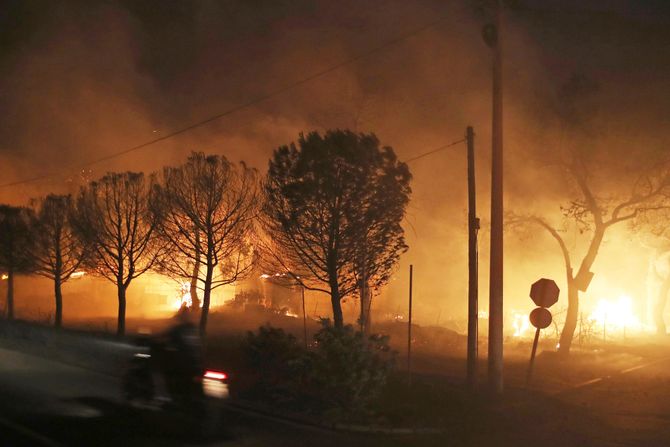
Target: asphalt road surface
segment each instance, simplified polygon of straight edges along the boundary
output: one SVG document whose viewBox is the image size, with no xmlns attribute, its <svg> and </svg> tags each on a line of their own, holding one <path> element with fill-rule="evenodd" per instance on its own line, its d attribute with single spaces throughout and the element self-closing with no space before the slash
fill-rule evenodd
<svg viewBox="0 0 670 447">
<path fill-rule="evenodd" d="M 592 433 L 593 441 L 604 446 L 638 446 L 661 447 L 670 446 L 670 357 L 665 357 L 635 366 L 608 377 L 597 378 L 591 382 L 558 395 L 559 399 L 581 409 L 587 413 L 596 415 L 604 421 L 609 429 L 602 433 Z"/>
<path fill-rule="evenodd" d="M 124 447 L 143 446 L 219 445 L 224 446 L 283 446 L 306 445 L 332 446 L 353 445 L 404 445 L 405 440 L 384 440 L 377 437 L 357 436 L 291 424 L 240 411 L 224 411 L 221 416 L 224 432 L 215 438 L 205 441 L 195 441 L 184 425 L 180 415 L 161 412 L 131 410 L 122 405 L 119 379 L 111 376 L 15 351 L 0 348 L 0 446 L 120 446 Z"/>
<path fill-rule="evenodd" d="M 222 422 L 227 429 L 218 438 L 207 441 L 205 445 L 228 446 L 352 446 L 517 446 L 524 445 L 597 447 L 620 446 L 670 446 L 670 358 L 664 358 L 606 378 L 602 378 L 549 398 L 559 414 L 551 414 L 540 421 L 534 417 L 543 413 L 546 402 L 534 407 L 528 403 L 502 411 L 510 421 L 497 425 L 495 430 L 486 428 L 456 439 L 452 436 L 385 436 L 342 433 L 296 425 L 252 414 L 229 410 L 222 413 Z M 204 444 L 192 439 L 179 416 L 162 413 L 128 410 L 120 400 L 120 386 L 117 378 L 11 350 L 0 349 L 0 446 L 175 446 Z"/>
</svg>

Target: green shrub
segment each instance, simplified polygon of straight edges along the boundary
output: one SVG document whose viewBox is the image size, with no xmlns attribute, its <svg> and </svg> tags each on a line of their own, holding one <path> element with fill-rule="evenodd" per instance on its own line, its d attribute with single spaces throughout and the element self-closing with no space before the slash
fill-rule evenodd
<svg viewBox="0 0 670 447">
<path fill-rule="evenodd" d="M 394 359 L 388 345 L 388 337 L 378 336 L 368 337 L 349 326 L 340 329 L 332 327 L 326 320 L 323 328 L 316 334 L 313 349 L 307 351 L 299 345 L 295 337 L 279 329 L 263 325 L 256 334 L 249 332 L 245 349 L 249 364 L 257 375 L 256 394 L 277 403 L 288 403 L 302 411 L 328 413 L 338 418 L 364 414 L 386 384 Z"/>
<path fill-rule="evenodd" d="M 249 331 L 244 345 L 244 349 L 248 364 L 255 372 L 258 378 L 259 385 L 265 388 L 285 388 L 295 381 L 296 368 L 305 354 L 304 349 L 299 346 L 295 337 L 291 334 L 286 333 L 283 329 L 274 328 L 269 325 L 260 326 L 257 334 Z"/>
<path fill-rule="evenodd" d="M 337 409 L 357 413 L 366 409 L 374 398 L 378 396 L 385 385 L 393 364 L 394 358 L 388 346 L 388 337 L 376 335 L 368 337 L 349 326 L 339 329 L 327 323 L 315 336 L 315 349 L 311 353 L 311 358 L 308 382 L 311 386 L 311 392 L 316 395 L 326 408 Z"/>
</svg>

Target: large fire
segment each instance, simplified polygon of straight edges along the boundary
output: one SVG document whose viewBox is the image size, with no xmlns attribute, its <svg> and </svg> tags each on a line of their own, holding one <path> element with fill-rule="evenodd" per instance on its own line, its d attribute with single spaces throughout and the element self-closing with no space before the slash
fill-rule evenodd
<svg viewBox="0 0 670 447">
<path fill-rule="evenodd" d="M 595 322 L 605 330 L 611 329 L 623 331 L 627 329 L 639 330 L 643 328 L 639 318 L 634 314 L 633 303 L 631 297 L 627 295 L 621 295 L 616 301 L 612 301 L 604 299 L 599 300 L 595 308 L 588 318 Z"/>
<path fill-rule="evenodd" d="M 605 334 L 618 337 L 633 333 L 639 333 L 648 329 L 636 314 L 633 300 L 629 295 L 621 294 L 617 300 L 605 299 L 600 299 L 585 318 L 593 324 L 592 328 L 606 336 Z M 511 325 L 513 329 L 513 337 L 520 338 L 529 336 L 533 333 L 528 317 L 528 313 L 512 311 L 511 316 Z M 563 325 L 560 321 L 558 325 Z"/>
<path fill-rule="evenodd" d="M 179 289 L 178 296 L 173 302 L 173 306 L 172 306 L 174 310 L 179 310 L 184 305 L 189 308 L 193 307 L 192 306 L 192 300 L 190 292 L 190 288 L 191 286 L 190 282 L 182 282 Z"/>
<path fill-rule="evenodd" d="M 513 337 L 523 337 L 529 329 L 530 325 L 529 317 L 527 313 L 523 313 L 514 311 L 512 315 L 513 319 L 512 326 L 514 330 Z"/>
</svg>

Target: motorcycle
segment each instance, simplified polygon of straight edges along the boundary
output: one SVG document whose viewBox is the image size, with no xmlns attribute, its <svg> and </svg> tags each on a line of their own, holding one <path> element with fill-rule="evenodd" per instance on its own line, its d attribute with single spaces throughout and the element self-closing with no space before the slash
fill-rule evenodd
<svg viewBox="0 0 670 447">
<path fill-rule="evenodd" d="M 156 341 L 145 337 L 137 339 L 136 348 L 122 379 L 122 391 L 125 402 L 130 407 L 138 410 L 177 413 L 181 414 L 184 421 L 194 423 L 197 434 L 208 437 L 220 431 L 221 411 L 223 404 L 229 399 L 228 376 L 225 372 L 211 369 L 195 368 L 184 370 L 182 365 L 175 365 L 176 361 L 175 357 L 170 355 L 170 350 Z"/>
</svg>

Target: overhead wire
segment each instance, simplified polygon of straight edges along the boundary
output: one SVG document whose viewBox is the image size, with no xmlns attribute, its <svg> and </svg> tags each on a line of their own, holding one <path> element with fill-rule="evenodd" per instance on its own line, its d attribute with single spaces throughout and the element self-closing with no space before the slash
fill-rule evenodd
<svg viewBox="0 0 670 447">
<path fill-rule="evenodd" d="M 459 139 L 461 140 L 454 141 L 448 144 L 440 146 L 436 148 L 413 157 L 405 160 L 404 163 L 410 163 L 425 157 L 433 154 L 447 149 L 462 143 L 466 142 L 466 138 Z"/>
<path fill-rule="evenodd" d="M 171 132 L 167 134 L 108 155 L 64 168 L 60 171 L 79 169 L 128 154 L 185 133 L 265 101 L 294 89 L 346 66 L 350 65 L 423 32 L 435 26 L 451 16 L 443 15 L 435 20 L 397 36 L 381 44 L 355 56 L 341 61 L 296 81 L 250 100 L 219 113 Z M 0 189 L 49 179 L 55 177 L 59 173 L 50 173 L 16 181 L 0 184 Z M 430 154 L 425 154 L 415 158 L 417 159 Z"/>
</svg>

